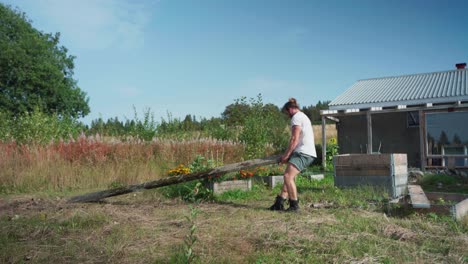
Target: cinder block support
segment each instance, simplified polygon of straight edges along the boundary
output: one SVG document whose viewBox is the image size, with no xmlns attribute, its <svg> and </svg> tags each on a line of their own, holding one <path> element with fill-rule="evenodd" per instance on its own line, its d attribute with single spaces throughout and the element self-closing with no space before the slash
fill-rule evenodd
<svg viewBox="0 0 468 264">
<path fill-rule="evenodd" d="M 209 184 L 209 188 L 212 189 L 213 193 L 216 194 L 220 194 L 227 191 L 239 189 L 240 190 L 245 190 L 243 191 L 251 190 L 252 186 L 252 182 L 251 179 L 247 179 L 249 180 L 235 180 L 219 182 L 212 182 Z"/>
</svg>

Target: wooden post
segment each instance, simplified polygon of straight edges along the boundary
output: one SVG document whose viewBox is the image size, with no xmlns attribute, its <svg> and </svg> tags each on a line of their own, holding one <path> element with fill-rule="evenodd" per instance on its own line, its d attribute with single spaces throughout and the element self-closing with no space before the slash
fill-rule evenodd
<svg viewBox="0 0 468 264">
<path fill-rule="evenodd" d="M 442 161 L 441 165 L 444 167 L 446 166 L 445 159 L 445 150 L 444 145 L 441 145 L 441 149 Z"/>
<path fill-rule="evenodd" d="M 367 113 L 367 149 L 367 154 L 372 154 L 373 150 L 372 145 L 372 120 L 371 113 L 369 110 Z"/>
<path fill-rule="evenodd" d="M 322 116 L 322 166 L 325 171 L 326 165 L 326 129 L 326 117 L 324 116 Z"/>
<path fill-rule="evenodd" d="M 276 155 L 260 159 L 255 159 L 237 163 L 227 165 L 213 169 L 210 171 L 203 172 L 184 175 L 172 176 L 167 177 L 153 181 L 124 187 L 100 191 L 83 195 L 73 197 L 67 201 L 69 202 L 96 202 L 108 197 L 116 196 L 146 189 L 150 189 L 196 180 L 204 179 L 210 177 L 220 176 L 230 172 L 238 171 L 242 169 L 265 165 L 268 165 L 278 163 L 280 156 Z"/>
<path fill-rule="evenodd" d="M 425 131 L 426 131 L 426 125 L 424 112 L 421 109 L 419 112 L 419 124 L 420 144 L 420 163 L 421 169 L 424 173 L 425 169 L 427 160 L 426 161 L 427 147 L 427 143 Z"/>
<path fill-rule="evenodd" d="M 464 145 L 464 155 L 468 155 L 468 149 L 467 145 Z M 465 158 L 464 161 L 464 166 L 468 166 L 468 158 Z"/>
</svg>

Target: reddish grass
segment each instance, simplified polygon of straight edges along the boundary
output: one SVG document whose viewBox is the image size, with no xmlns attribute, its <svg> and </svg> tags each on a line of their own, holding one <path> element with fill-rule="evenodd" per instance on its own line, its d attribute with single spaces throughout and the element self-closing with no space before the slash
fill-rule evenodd
<svg viewBox="0 0 468 264">
<path fill-rule="evenodd" d="M 79 139 L 67 142 L 52 143 L 47 145 L 20 145 L 13 142 L 8 143 L 0 142 L 0 191 L 7 192 L 24 192 L 46 190 L 66 190 L 108 187 L 111 183 L 129 184 L 156 179 L 167 175 L 167 170 L 178 164 L 188 164 L 199 154 L 218 163 L 231 163 L 240 161 L 244 152 L 244 145 L 234 142 L 209 139 L 185 140 L 181 141 L 156 139 L 150 142 L 144 142 L 133 140 L 124 142 L 111 139 L 103 140 L 99 136 L 89 137 L 81 136 Z"/>
</svg>

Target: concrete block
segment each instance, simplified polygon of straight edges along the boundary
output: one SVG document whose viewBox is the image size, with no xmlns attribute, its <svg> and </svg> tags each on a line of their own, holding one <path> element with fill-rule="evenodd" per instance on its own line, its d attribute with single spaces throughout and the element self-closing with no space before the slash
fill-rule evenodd
<svg viewBox="0 0 468 264">
<path fill-rule="evenodd" d="M 320 180 L 324 179 L 324 174 L 311 174 L 313 175 L 309 175 L 309 179 L 312 180 Z"/>
<path fill-rule="evenodd" d="M 208 187 L 212 190 L 214 194 L 220 194 L 227 191 L 234 190 L 242 190 L 246 191 L 251 190 L 252 186 L 252 182 L 251 179 L 247 179 L 249 180 L 237 180 L 218 182 L 211 182 Z"/>
<path fill-rule="evenodd" d="M 418 185 L 408 185 L 408 189 L 411 201 L 413 208 L 430 208 L 430 203 L 424 192 L 420 186 Z"/>
<path fill-rule="evenodd" d="M 269 188 L 273 189 L 276 185 L 280 184 L 281 186 L 284 182 L 284 178 L 283 175 L 277 175 L 273 176 L 257 176 L 254 178 L 266 184 Z"/>
<path fill-rule="evenodd" d="M 468 213 L 468 199 L 466 199 L 453 206 L 452 211 L 453 217 L 457 220 L 459 221 L 463 219 Z"/>
</svg>

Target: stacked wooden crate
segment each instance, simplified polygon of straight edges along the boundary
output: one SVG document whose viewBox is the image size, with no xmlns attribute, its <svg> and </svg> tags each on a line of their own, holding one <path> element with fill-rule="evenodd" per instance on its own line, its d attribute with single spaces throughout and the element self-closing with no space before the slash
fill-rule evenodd
<svg viewBox="0 0 468 264">
<path fill-rule="evenodd" d="M 350 187 L 366 185 L 373 186 L 379 186 L 383 187 L 387 190 L 390 197 L 395 198 L 406 195 L 407 193 L 407 182 L 408 178 L 407 159 L 406 154 L 401 154 L 392 153 L 388 154 L 347 154 L 334 156 L 335 173 L 334 174 L 335 186 L 340 187 Z"/>
</svg>

